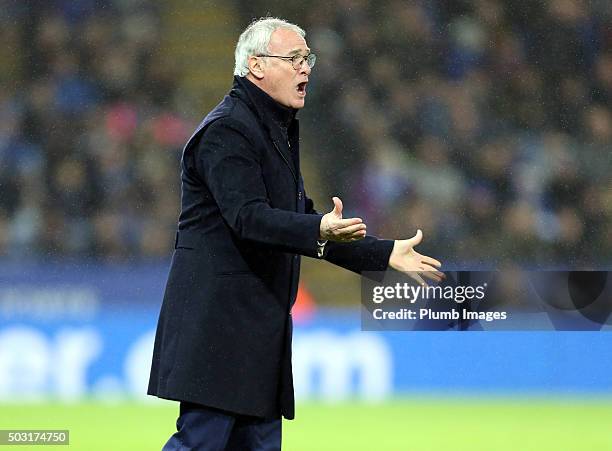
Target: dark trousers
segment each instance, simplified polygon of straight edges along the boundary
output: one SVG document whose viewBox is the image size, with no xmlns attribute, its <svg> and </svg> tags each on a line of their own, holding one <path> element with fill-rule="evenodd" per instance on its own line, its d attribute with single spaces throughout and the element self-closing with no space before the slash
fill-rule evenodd
<svg viewBox="0 0 612 451">
<path fill-rule="evenodd" d="M 234 414 L 190 403 L 180 403 L 180 416 L 177 421 L 177 432 L 173 434 L 161 451 L 279 451 L 281 447 L 281 419 L 268 420 L 254 417 Z"/>
</svg>

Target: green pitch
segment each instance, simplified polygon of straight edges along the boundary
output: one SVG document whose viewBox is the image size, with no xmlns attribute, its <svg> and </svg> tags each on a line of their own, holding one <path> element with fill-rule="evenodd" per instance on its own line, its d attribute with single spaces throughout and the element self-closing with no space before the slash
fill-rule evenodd
<svg viewBox="0 0 612 451">
<path fill-rule="evenodd" d="M 358 403 L 346 403 L 337 405 L 317 404 L 298 405 L 296 421 L 284 422 L 283 447 L 284 451 L 405 451 L 435 450 L 470 451 L 546 451 L 612 450 L 612 401 L 554 401 L 539 399 L 514 401 L 467 398 L 448 401 L 433 399 L 399 400 L 377 405 Z M 71 405 L 0 405 L 0 429 L 70 429 L 70 446 L 54 446 L 51 448 L 90 451 L 140 451 L 159 450 L 173 429 L 178 407 L 172 403 L 156 403 L 151 405 L 82 403 Z M 26 446 L 0 446 L 0 451 L 33 449 Z M 50 449 L 38 446 L 34 449 Z"/>
</svg>

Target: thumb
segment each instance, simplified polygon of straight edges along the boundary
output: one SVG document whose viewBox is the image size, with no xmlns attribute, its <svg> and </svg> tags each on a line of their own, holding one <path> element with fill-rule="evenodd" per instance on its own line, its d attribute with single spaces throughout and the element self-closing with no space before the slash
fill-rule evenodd
<svg viewBox="0 0 612 451">
<path fill-rule="evenodd" d="M 332 199 L 334 203 L 334 207 L 332 211 L 332 213 L 339 217 L 340 218 L 342 218 L 342 214 L 343 206 L 342 201 L 337 197 L 333 197 Z"/>
<path fill-rule="evenodd" d="M 414 247 L 418 245 L 422 240 L 423 236 L 422 231 L 419 229 L 418 229 L 414 237 L 411 238 L 407 240 L 408 244 L 412 247 Z"/>
</svg>

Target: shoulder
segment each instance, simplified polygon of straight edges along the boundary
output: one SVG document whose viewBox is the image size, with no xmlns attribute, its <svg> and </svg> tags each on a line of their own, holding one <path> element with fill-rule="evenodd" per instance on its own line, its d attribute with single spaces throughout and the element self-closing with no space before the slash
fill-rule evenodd
<svg viewBox="0 0 612 451">
<path fill-rule="evenodd" d="M 227 115 L 218 118 L 211 122 L 203 134 L 202 141 L 214 140 L 216 138 L 226 139 L 230 138 L 243 139 L 253 144 L 253 138 L 249 124 L 231 115 Z"/>
<path fill-rule="evenodd" d="M 249 118 L 239 114 L 234 114 L 235 110 L 217 118 L 208 125 L 200 136 L 196 138 L 199 155 L 214 154 L 250 154 L 255 155 L 259 154 L 261 146 L 261 133 L 257 128 L 257 124 L 253 123 Z"/>
<path fill-rule="evenodd" d="M 207 126 L 204 134 L 207 136 L 214 136 L 219 134 L 227 136 L 235 135 L 240 136 L 252 143 L 253 145 L 262 132 L 262 126 L 252 110 L 238 98 L 229 97 L 223 108 L 217 108 L 209 115 L 211 120 Z"/>
</svg>

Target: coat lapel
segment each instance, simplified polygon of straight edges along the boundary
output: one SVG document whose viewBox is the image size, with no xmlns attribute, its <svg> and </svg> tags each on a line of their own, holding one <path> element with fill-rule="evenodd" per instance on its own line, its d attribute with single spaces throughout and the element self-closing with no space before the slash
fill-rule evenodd
<svg viewBox="0 0 612 451">
<path fill-rule="evenodd" d="M 276 151 L 278 152 L 290 171 L 297 185 L 298 180 L 297 175 L 297 169 L 294 164 L 293 158 L 289 146 L 278 127 L 270 127 L 265 125 L 271 140 Z"/>
</svg>

